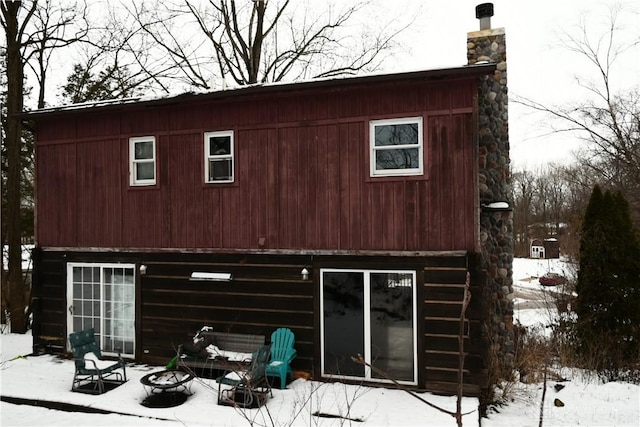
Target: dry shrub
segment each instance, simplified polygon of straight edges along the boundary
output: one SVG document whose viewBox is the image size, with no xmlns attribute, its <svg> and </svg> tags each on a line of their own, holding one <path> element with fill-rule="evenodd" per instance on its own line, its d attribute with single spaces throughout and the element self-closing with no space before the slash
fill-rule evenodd
<svg viewBox="0 0 640 427">
<path fill-rule="evenodd" d="M 537 331 L 533 331 L 519 324 L 514 324 L 515 349 L 512 363 L 506 363 L 499 352 L 492 347 L 491 355 L 488 359 L 491 363 L 488 370 L 490 376 L 489 383 L 495 386 L 487 390 L 487 395 L 481 397 L 481 407 L 498 406 L 514 401 L 516 397 L 516 388 L 519 383 L 530 383 L 542 381 L 545 367 L 545 361 L 549 355 L 550 349 L 549 340 Z"/>
<path fill-rule="evenodd" d="M 534 383 L 542 381 L 545 369 L 549 362 L 549 359 L 552 355 L 551 340 L 540 333 L 535 329 L 526 328 L 520 325 L 516 325 L 516 345 L 514 365 L 514 371 L 516 371 L 519 381 L 526 383 Z"/>
</svg>

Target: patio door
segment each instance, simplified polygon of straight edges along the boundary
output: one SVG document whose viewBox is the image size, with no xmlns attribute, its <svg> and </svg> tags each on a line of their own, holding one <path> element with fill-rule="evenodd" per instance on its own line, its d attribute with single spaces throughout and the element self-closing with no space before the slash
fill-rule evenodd
<svg viewBox="0 0 640 427">
<path fill-rule="evenodd" d="M 367 363 L 383 371 L 396 381 L 408 384 L 417 384 L 416 304 L 415 271 L 342 270 L 324 269 L 321 272 L 321 368 L 323 376 L 340 377 L 385 382 L 390 380 L 367 367 L 352 361 L 351 357 L 361 354 Z"/>
<path fill-rule="evenodd" d="M 67 267 L 67 319 L 68 333 L 74 332 L 93 327 L 102 352 L 106 354 L 116 354 L 120 351 L 123 356 L 134 357 L 135 341 L 135 265 L 128 264 L 69 263 Z"/>
</svg>

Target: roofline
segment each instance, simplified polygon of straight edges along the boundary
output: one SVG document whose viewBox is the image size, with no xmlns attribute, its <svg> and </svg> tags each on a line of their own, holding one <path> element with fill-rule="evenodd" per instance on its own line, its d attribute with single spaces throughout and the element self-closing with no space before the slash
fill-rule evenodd
<svg viewBox="0 0 640 427">
<path fill-rule="evenodd" d="M 72 104 L 23 112 L 19 116 L 25 119 L 35 120 L 61 114 L 73 112 L 98 112 L 119 110 L 129 106 L 146 107 L 153 107 L 188 101 L 206 101 L 231 97 L 250 96 L 273 93 L 321 88 L 342 87 L 346 85 L 359 85 L 397 81 L 418 80 L 438 80 L 453 77 L 462 77 L 487 75 L 496 70 L 496 63 L 483 63 L 457 67 L 415 71 L 399 73 L 319 79 L 298 82 L 257 84 L 219 91 L 198 93 L 190 92 L 165 97 L 151 98 L 137 97 Z"/>
</svg>

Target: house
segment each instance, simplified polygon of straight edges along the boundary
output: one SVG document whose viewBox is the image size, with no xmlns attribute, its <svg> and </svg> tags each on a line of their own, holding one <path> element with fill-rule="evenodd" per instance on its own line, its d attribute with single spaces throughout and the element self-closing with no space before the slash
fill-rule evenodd
<svg viewBox="0 0 640 427">
<path fill-rule="evenodd" d="M 508 148 L 504 30 L 485 28 L 468 34 L 469 65 L 454 68 L 249 87 L 147 100 L 130 99 L 39 110 L 25 115 L 36 124 L 37 243 L 34 252 L 34 348 L 51 352 L 65 352 L 68 333 L 91 326 L 98 328 L 105 353 L 121 352 L 137 362 L 163 364 L 175 356 L 176 348 L 204 324 L 220 331 L 268 335 L 278 327 L 290 327 L 296 336 L 295 370 L 307 371 L 317 379 L 389 383 L 387 379 L 350 360 L 359 354 L 402 384 L 426 390 L 455 393 L 457 381 L 459 321 L 468 274 L 472 298 L 464 322 L 464 392 L 477 395 L 486 389 L 493 354 L 508 363 L 513 348 L 511 266 L 513 255 L 511 209 L 502 202 L 508 199 Z"/>
<path fill-rule="evenodd" d="M 537 238 L 531 240 L 530 245 L 530 258 L 550 259 L 555 258 L 559 258 L 560 254 L 560 244 L 558 239 L 554 237 L 551 237 L 543 239 Z"/>
</svg>

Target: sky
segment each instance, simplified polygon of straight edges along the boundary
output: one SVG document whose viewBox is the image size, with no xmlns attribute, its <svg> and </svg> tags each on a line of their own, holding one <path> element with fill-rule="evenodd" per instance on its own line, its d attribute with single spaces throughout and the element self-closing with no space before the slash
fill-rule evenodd
<svg viewBox="0 0 640 427">
<path fill-rule="evenodd" d="M 621 6 L 626 12 L 619 16 L 620 29 L 615 33 L 620 41 L 640 40 L 640 3 L 636 0 L 534 0 L 494 0 L 494 15 L 491 20 L 491 28 L 504 28 L 506 33 L 508 85 L 511 100 L 516 96 L 528 98 L 547 105 L 564 105 L 583 98 L 588 94 L 577 85 L 576 76 L 595 78 L 595 70 L 582 58 L 568 51 L 560 42 L 565 32 L 574 36 L 580 36 L 580 24 L 584 21 L 593 40 L 602 35 L 612 7 Z M 420 20 L 425 24 L 412 29 L 405 44 L 412 51 L 403 57 L 400 66 L 408 70 L 466 65 L 466 38 L 468 32 L 479 30 L 479 22 L 475 16 L 475 7 L 484 1 L 475 0 L 429 1 L 421 2 Z M 515 168 L 535 169 L 548 162 L 567 163 L 572 159 L 571 153 L 582 145 L 580 141 L 566 134 L 558 135 L 549 134 L 549 118 L 533 112 L 511 101 L 509 107 L 511 162 Z M 613 72 L 614 84 L 621 88 L 639 87 L 640 81 L 640 44 L 623 56 Z"/>
<path fill-rule="evenodd" d="M 512 101 L 517 96 L 531 99 L 548 106 L 563 105 L 583 99 L 588 94 L 577 85 L 576 76 L 594 78 L 595 69 L 582 58 L 569 52 L 561 43 L 564 33 L 579 35 L 581 22 L 585 22 L 592 40 L 603 34 L 612 8 L 617 5 L 625 11 L 619 15 L 620 29 L 615 32 L 620 41 L 640 40 L 640 1 L 633 0 L 494 0 L 494 15 L 491 20 L 492 28 L 505 28 L 507 44 L 508 87 L 511 100 L 509 106 L 511 161 L 514 168 L 536 169 L 549 162 L 566 163 L 571 161 L 573 152 L 584 144 L 572 135 L 551 133 L 549 125 L 554 123 L 546 117 Z M 395 16 L 403 23 L 415 18 L 414 24 L 398 38 L 399 49 L 384 65 L 380 72 L 401 72 L 462 66 L 467 63 L 466 54 L 467 32 L 479 30 L 479 22 L 475 16 L 475 8 L 483 0 L 371 0 L 374 11 L 362 18 L 384 22 Z M 627 52 L 621 59 L 612 73 L 614 83 L 618 88 L 627 89 L 640 86 L 640 42 L 634 49 Z M 53 66 L 52 75 L 67 76 L 71 63 L 68 59 Z M 335 4 L 342 5 L 355 0 L 337 0 Z M 60 90 L 49 89 L 49 97 Z"/>
<path fill-rule="evenodd" d="M 0 403 L 0 425 L 5 426 L 198 426 L 246 426 L 250 425 L 309 426 L 455 426 L 455 419 L 398 390 L 332 383 L 322 383 L 298 379 L 283 390 L 275 389 L 266 406 L 259 410 L 242 411 L 216 404 L 217 385 L 212 380 L 194 379 L 191 390 L 193 394 L 182 405 L 172 408 L 148 408 L 140 404 L 147 395 L 139 379 L 148 373 L 163 369 L 159 366 L 129 365 L 127 369 L 128 382 L 105 394 L 96 396 L 70 391 L 74 363 L 51 355 L 31 356 L 31 335 L 8 334 L 4 331 L 0 337 L 0 390 L 2 397 L 58 402 L 90 407 L 116 412 L 108 415 L 58 411 L 36 406 L 11 404 L 4 401 Z M 602 383 L 594 376 L 582 371 L 553 366 L 552 371 L 567 381 L 548 380 L 544 408 L 544 426 L 637 426 L 640 418 L 640 385 L 620 382 Z M 515 317 L 523 325 L 542 330 L 558 315 L 544 303 L 553 300 L 547 289 L 540 286 L 536 278 L 548 270 L 570 275 L 572 267 L 560 260 L 516 259 L 514 263 Z M 525 377 L 510 383 L 508 404 L 495 408 L 481 424 L 486 427 L 538 426 L 542 399 L 542 382 L 525 382 Z M 462 403 L 462 412 L 471 412 L 462 419 L 465 426 L 478 425 L 477 398 L 465 397 Z M 456 397 L 421 393 L 419 397 L 448 411 L 455 411 Z M 315 411 L 330 415 L 346 415 L 357 421 L 313 416 Z M 555 391 L 556 384 L 564 386 L 563 390 Z M 557 406 L 554 399 L 559 399 L 563 406 Z"/>
</svg>

